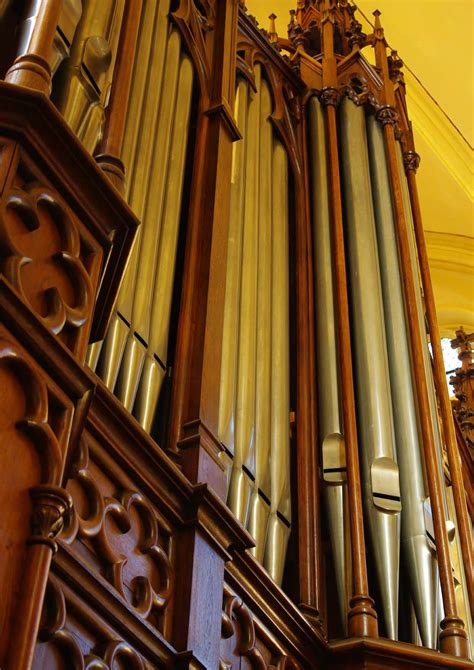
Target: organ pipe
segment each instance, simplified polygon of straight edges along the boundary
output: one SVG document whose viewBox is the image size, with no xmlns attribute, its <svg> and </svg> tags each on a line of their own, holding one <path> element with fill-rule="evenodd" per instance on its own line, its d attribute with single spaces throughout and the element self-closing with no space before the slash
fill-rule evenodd
<svg viewBox="0 0 474 670">
<path fill-rule="evenodd" d="M 401 550 L 406 564 L 414 607 L 422 641 L 425 646 L 436 648 L 438 623 L 436 602 L 438 590 L 437 565 L 429 545 L 425 513 L 426 494 L 415 399 L 413 388 L 409 343 L 397 249 L 388 171 L 386 163 L 382 129 L 373 116 L 367 118 L 368 140 L 378 248 L 382 287 L 395 432 L 397 458 L 400 471 L 400 483 L 402 504 L 401 521 Z"/>
<path fill-rule="evenodd" d="M 341 148 L 346 226 L 346 237 L 348 244 L 348 276 L 354 353 L 356 400 L 364 505 L 372 547 L 387 635 L 393 639 L 397 638 L 398 620 L 399 526 L 400 498 L 399 473 L 396 458 L 386 340 L 376 237 L 367 146 L 364 109 L 344 98 L 341 108 Z M 367 377 L 370 370 L 370 384 Z"/>
<path fill-rule="evenodd" d="M 255 92 L 242 79 L 237 85 L 236 116 L 243 139 L 234 145 L 232 169 L 231 206 L 224 324 L 219 423 L 219 436 L 226 448 L 225 458 L 231 471 L 227 503 L 254 537 L 256 545 L 252 552 L 278 583 L 282 579 L 291 520 L 289 448 L 289 252 L 288 229 L 288 170 L 286 153 L 280 141 L 275 138 L 271 121 L 272 101 L 269 86 L 256 65 Z"/>
<path fill-rule="evenodd" d="M 181 215 L 181 205 L 194 74 L 190 58 L 183 53 L 178 31 L 169 28 L 166 16 L 168 4 L 147 2 L 144 6 L 140 26 L 134 72 L 146 72 L 133 78 L 123 144 L 123 159 L 129 170 L 126 195 L 133 209 L 142 222 L 120 292 L 117 308 L 98 358 L 97 371 L 148 432 L 152 429 L 161 388 L 168 363 L 168 343 L 178 238 Z M 147 83 L 146 73 L 151 77 Z"/>
<path fill-rule="evenodd" d="M 322 458 L 323 492 L 327 514 L 341 621 L 344 629 L 347 621 L 347 608 L 351 593 L 350 556 L 350 539 L 348 533 L 346 472 L 345 450 L 340 402 L 339 376 L 336 346 L 337 338 L 334 305 L 335 300 L 331 245 L 330 212 L 326 155 L 326 144 L 323 111 L 317 97 L 312 97 L 309 104 L 312 180 L 313 212 L 314 270 L 316 313 L 316 360 L 318 387 L 318 416 L 319 442 Z"/>
</svg>

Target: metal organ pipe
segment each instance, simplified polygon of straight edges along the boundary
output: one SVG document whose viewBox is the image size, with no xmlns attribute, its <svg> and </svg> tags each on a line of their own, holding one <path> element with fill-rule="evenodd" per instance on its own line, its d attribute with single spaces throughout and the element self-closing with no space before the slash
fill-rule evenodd
<svg viewBox="0 0 474 670">
<path fill-rule="evenodd" d="M 346 463 L 340 403 L 336 323 L 334 304 L 334 283 L 332 265 L 330 214 L 324 118 L 320 103 L 316 97 L 312 97 L 309 104 L 311 149 L 312 201 L 315 281 L 317 382 L 318 390 L 318 422 L 319 438 L 322 460 L 323 493 L 326 507 L 342 627 L 347 627 L 347 608 L 352 590 L 350 582 L 351 578 L 350 543 L 347 515 Z"/>
<path fill-rule="evenodd" d="M 274 135 L 271 118 L 272 100 L 269 86 L 262 76 L 260 64 L 255 66 L 255 91 L 243 80 L 237 83 L 236 117 L 243 139 L 233 145 L 231 205 L 225 303 L 219 421 L 219 438 L 227 449 L 223 458 L 230 471 L 228 503 L 234 513 L 255 538 L 256 547 L 251 551 L 279 584 L 282 580 L 291 519 L 290 478 L 290 456 L 289 287 L 288 195 L 288 169 L 286 151 Z"/>
<path fill-rule="evenodd" d="M 239 306 L 239 333 L 235 418 L 234 449 L 234 458 L 229 491 L 229 505 L 241 522 L 247 526 L 253 477 L 255 473 L 255 423 L 257 334 L 255 325 L 257 321 L 257 279 L 258 257 L 258 188 L 259 182 L 260 140 L 261 73 L 258 65 L 255 70 L 256 91 L 249 94 L 247 125 L 248 136 L 242 141 L 247 142 L 245 178 L 245 199 L 242 236 L 241 292 Z"/>
<path fill-rule="evenodd" d="M 423 467 L 419 438 L 416 406 L 412 378 L 409 343 L 391 199 L 391 194 L 382 128 L 372 115 L 367 120 L 367 129 L 373 197 L 382 287 L 396 442 L 397 457 L 399 469 L 402 506 L 401 519 L 401 549 L 407 568 L 411 593 L 422 641 L 425 646 L 436 648 L 438 623 L 436 615 L 438 587 L 437 564 L 429 546 L 424 505 L 426 497 Z"/>
<path fill-rule="evenodd" d="M 290 365 L 289 358 L 290 344 L 289 321 L 289 253 L 288 210 L 288 161 L 286 152 L 281 143 L 274 138 L 273 143 L 272 168 L 273 186 L 272 191 L 271 232 L 272 272 L 271 308 L 272 319 L 271 328 L 271 403 L 270 486 L 270 515 L 268 521 L 268 532 L 265 546 L 264 565 L 277 583 L 282 582 L 287 545 L 290 533 L 291 509 L 290 474 L 290 432 L 289 419 L 290 397 Z"/>
<path fill-rule="evenodd" d="M 353 330 L 356 401 L 364 502 L 386 630 L 388 637 L 396 640 L 398 627 L 398 593 L 400 513 L 401 508 L 398 466 L 396 462 L 395 444 L 383 308 L 367 146 L 364 109 L 345 98 L 342 103 L 340 121 L 341 149 L 348 262 L 349 291 Z"/>
<path fill-rule="evenodd" d="M 140 25 L 133 79 L 123 143 L 123 161 L 130 168 L 126 196 L 138 217 L 142 221 L 120 292 L 117 307 L 98 357 L 97 371 L 147 431 L 151 431 L 168 362 L 168 343 L 178 236 L 181 217 L 181 204 L 193 84 L 193 66 L 190 58 L 182 51 L 180 33 L 169 25 L 166 13 L 170 5 L 166 1 L 159 4 L 148 2 L 144 4 Z"/>
</svg>

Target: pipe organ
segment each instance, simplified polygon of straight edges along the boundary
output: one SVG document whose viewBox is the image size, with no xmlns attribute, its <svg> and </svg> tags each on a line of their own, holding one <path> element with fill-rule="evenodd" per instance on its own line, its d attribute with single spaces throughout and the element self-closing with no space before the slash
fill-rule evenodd
<svg viewBox="0 0 474 670">
<path fill-rule="evenodd" d="M 236 116 L 242 139 L 234 145 L 232 171 L 226 292 L 224 311 L 223 361 L 220 396 L 219 439 L 227 448 L 222 454 L 229 469 L 228 503 L 236 516 L 249 530 L 255 540 L 254 555 L 263 563 L 277 583 L 281 583 L 291 518 L 290 489 L 290 381 L 289 316 L 288 163 L 284 147 L 274 133 L 271 120 L 272 104 L 270 87 L 261 74 L 261 67 L 257 64 L 254 89 L 243 78 L 237 83 Z"/>
<path fill-rule="evenodd" d="M 0 664 L 5 670 L 155 668 L 298 670 L 322 668 L 473 668 L 473 511 L 465 499 L 473 461 L 449 405 L 415 177 L 419 162 L 406 104 L 401 60 L 387 45 L 378 11 L 367 29 L 349 0 L 297 0 L 285 37 L 278 34 L 273 14 L 269 32 L 259 28 L 242 0 L 26 0 L 22 3 L 0 2 L 1 67 L 0 96 L 0 422 L 3 482 L 0 498 Z"/>
</svg>

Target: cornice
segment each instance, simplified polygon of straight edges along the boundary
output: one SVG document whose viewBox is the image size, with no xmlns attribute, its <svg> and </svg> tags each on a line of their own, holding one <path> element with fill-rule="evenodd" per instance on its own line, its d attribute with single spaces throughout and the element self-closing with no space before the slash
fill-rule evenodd
<svg viewBox="0 0 474 670">
<path fill-rule="evenodd" d="M 405 75 L 408 109 L 415 133 L 415 142 L 417 134 L 421 136 L 436 156 L 460 186 L 473 203 L 474 199 L 474 177 L 472 149 L 441 108 L 423 87 L 413 74 L 407 69 Z"/>
</svg>

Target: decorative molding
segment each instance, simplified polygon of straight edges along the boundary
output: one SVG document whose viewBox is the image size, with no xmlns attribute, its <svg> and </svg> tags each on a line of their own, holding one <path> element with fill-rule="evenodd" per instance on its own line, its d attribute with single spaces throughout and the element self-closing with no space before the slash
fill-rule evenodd
<svg viewBox="0 0 474 670">
<path fill-rule="evenodd" d="M 407 90 L 407 102 L 415 135 L 419 134 L 427 144 L 433 153 L 453 178 L 461 187 L 472 203 L 474 199 L 474 185 L 472 149 L 443 111 L 413 75 L 408 70 L 405 74 Z"/>
</svg>

